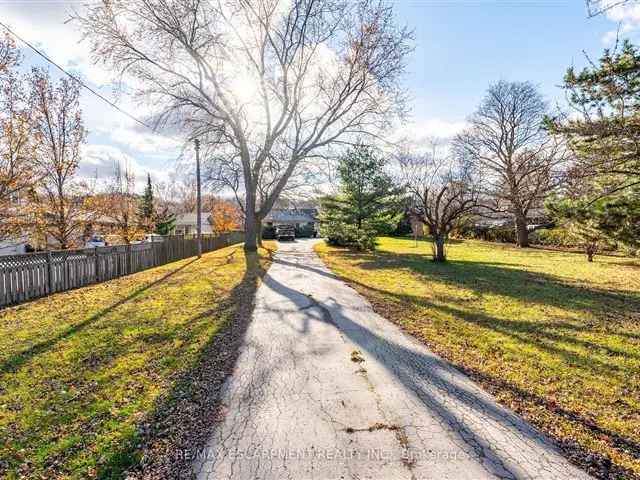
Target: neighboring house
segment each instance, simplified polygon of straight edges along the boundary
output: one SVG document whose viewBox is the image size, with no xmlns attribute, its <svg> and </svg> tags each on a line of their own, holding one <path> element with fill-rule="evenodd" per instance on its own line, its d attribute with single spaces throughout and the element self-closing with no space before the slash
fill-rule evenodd
<svg viewBox="0 0 640 480">
<path fill-rule="evenodd" d="M 28 239 L 26 237 L 19 239 L 6 239 L 0 241 L 0 256 L 9 255 L 15 255 L 27 253 Z"/>
<path fill-rule="evenodd" d="M 18 209 L 23 202 L 17 192 L 15 192 L 9 196 L 9 201 L 4 203 L 0 207 L 0 222 L 11 222 L 11 228 L 0 228 L 4 233 L 0 241 L 0 256 L 9 255 L 16 255 L 26 253 L 29 242 L 29 238 L 22 232 L 20 228 L 16 228 L 15 223 L 18 213 Z M 12 232 L 10 235 L 7 231 Z"/>
<path fill-rule="evenodd" d="M 473 219 L 473 223 L 476 227 L 489 229 L 505 227 L 509 228 L 514 225 L 514 221 L 512 215 L 508 214 L 504 214 L 500 215 L 497 215 L 493 218 L 489 216 L 481 217 L 477 217 Z M 541 228 L 546 228 L 552 225 L 552 220 L 544 208 L 532 208 L 527 215 L 528 223 L 528 230 L 531 232 Z"/>
<path fill-rule="evenodd" d="M 197 234 L 197 212 L 190 212 L 188 213 L 180 214 L 176 216 L 175 229 L 175 235 L 182 235 Z M 212 234 L 213 232 L 211 221 L 211 216 L 210 212 L 201 212 L 201 226 L 203 234 Z"/>
<path fill-rule="evenodd" d="M 318 233 L 318 211 L 314 208 L 302 208 L 300 209 L 274 209 L 267 215 L 263 221 L 263 225 L 271 227 L 272 226 L 285 224 L 295 226 L 298 230 L 302 229 Z"/>
<path fill-rule="evenodd" d="M 115 222 L 111 219 L 105 216 L 99 215 L 87 214 L 79 218 L 78 226 L 70 240 L 74 248 L 83 248 L 87 240 L 94 235 L 99 235 L 105 237 L 109 243 L 116 244 L 121 243 L 117 235 L 117 227 Z M 0 240 L 0 256 L 5 255 L 14 255 L 27 253 L 28 245 L 38 250 L 57 249 L 57 243 L 54 238 L 49 235 L 41 234 L 36 234 L 32 224 L 26 224 L 26 230 L 32 232 L 29 235 L 25 234 L 22 237 L 18 236 Z"/>
</svg>

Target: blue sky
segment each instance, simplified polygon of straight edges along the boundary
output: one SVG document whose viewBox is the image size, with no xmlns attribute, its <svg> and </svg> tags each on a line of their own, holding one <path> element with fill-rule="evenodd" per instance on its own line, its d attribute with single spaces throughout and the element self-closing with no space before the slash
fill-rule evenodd
<svg viewBox="0 0 640 480">
<path fill-rule="evenodd" d="M 435 118 L 450 122 L 462 121 L 477 105 L 489 83 L 502 79 L 518 81 L 527 80 L 534 82 L 550 101 L 562 100 L 562 91 L 558 88 L 567 67 L 573 63 L 581 67 L 585 62 L 582 50 L 586 51 L 594 58 L 598 58 L 605 45 L 603 37 L 617 25 L 604 16 L 588 19 L 584 3 L 580 0 L 523 1 L 419 0 L 397 0 L 398 19 L 414 29 L 416 37 L 416 48 L 409 65 L 408 86 L 414 98 L 413 109 L 416 120 Z"/>
<path fill-rule="evenodd" d="M 416 138 L 451 135 L 464 126 L 464 120 L 476 107 L 489 83 L 499 80 L 528 80 L 536 83 L 551 102 L 562 101 L 563 94 L 558 86 L 567 67 L 573 63 L 580 67 L 585 64 L 583 50 L 596 59 L 609 43 L 620 21 L 625 35 L 635 38 L 640 30 L 640 2 L 625 8 L 619 8 L 589 20 L 583 0 L 394 0 L 399 22 L 406 24 L 415 31 L 415 49 L 410 59 L 406 84 L 412 98 L 411 106 L 413 123 L 404 129 Z M 125 159 L 143 182 L 147 171 L 158 180 L 167 178 L 167 173 L 174 167 L 180 144 L 175 139 L 153 134 L 138 127 L 130 120 L 85 92 L 82 101 L 85 123 L 90 132 L 81 169 L 85 175 L 96 171 L 106 176 L 115 161 Z M 85 0 L 0 0 L 0 18 L 29 41 L 37 45 L 57 62 L 81 74 L 86 81 L 109 98 L 113 98 L 112 88 L 106 84 L 107 74 L 92 64 L 87 46 L 78 43 L 80 37 L 73 25 L 65 24 L 71 8 L 78 8 Z M 139 115 L 139 109 L 126 98 L 120 98 L 117 103 L 128 111 Z M 25 48 L 25 66 L 43 63 Z"/>
</svg>

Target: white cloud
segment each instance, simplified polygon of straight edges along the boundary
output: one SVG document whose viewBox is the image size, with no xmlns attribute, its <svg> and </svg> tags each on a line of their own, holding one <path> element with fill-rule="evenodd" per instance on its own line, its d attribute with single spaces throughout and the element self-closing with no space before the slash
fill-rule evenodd
<svg viewBox="0 0 640 480">
<path fill-rule="evenodd" d="M 618 29 L 607 32 L 602 39 L 605 44 L 610 45 L 614 43 L 619 34 L 628 34 L 637 30 L 640 28 L 640 3 L 634 1 L 622 3 L 618 0 L 604 0 L 601 5 L 605 10 L 606 17 L 619 25 L 619 33 Z"/>
<path fill-rule="evenodd" d="M 607 9 L 606 11 L 607 17 L 616 22 L 625 22 L 640 23 L 640 4 L 633 1 L 621 2 L 618 0 L 607 0 L 603 3 L 603 7 Z"/>
<path fill-rule="evenodd" d="M 141 191 L 147 179 L 147 173 L 151 175 L 153 182 L 166 181 L 168 178 L 168 172 L 154 168 L 149 168 L 140 164 L 136 159 L 114 146 L 110 145 L 88 144 L 83 147 L 82 154 L 82 160 L 78 169 L 78 176 L 89 179 L 97 179 L 99 185 L 109 178 L 113 174 L 115 165 L 119 163 L 131 171 L 135 175 L 136 181 L 136 190 Z"/>
<path fill-rule="evenodd" d="M 88 143 L 83 150 L 84 156 L 79 169 L 79 176 L 94 177 L 97 171 L 100 178 L 105 178 L 112 173 L 114 161 L 126 161 L 136 173 L 138 181 L 146 181 L 146 172 L 159 179 L 166 179 L 167 166 L 179 155 L 181 143 L 179 138 L 157 134 L 143 127 L 86 90 L 82 90 L 80 102 L 85 126 L 89 132 Z M 153 114 L 153 107 L 145 105 L 139 105 L 123 93 L 116 98 L 111 88 L 115 77 L 99 66 L 93 64 L 88 43 L 81 41 L 82 37 L 77 25 L 68 21 L 72 13 L 71 8 L 82 10 L 82 2 L 55 1 L 51 2 L 0 2 L 0 19 L 21 37 L 39 49 L 64 68 L 80 75 L 82 79 L 125 111 L 144 121 L 146 117 Z M 24 69 L 30 68 L 34 63 L 42 64 L 46 63 L 18 41 L 25 54 Z M 53 77 L 63 75 L 53 66 L 48 66 Z"/>
<path fill-rule="evenodd" d="M 121 125 L 117 127 L 109 132 L 111 139 L 115 142 L 143 153 L 173 156 L 177 156 L 178 151 L 182 143 L 179 139 L 167 136 L 157 135 L 150 131 L 137 129 Z"/>
<path fill-rule="evenodd" d="M 69 21 L 72 11 L 66 2 L 47 2 L 44 9 L 41 2 L 8 2 L 0 5 L 0 18 L 22 38 L 38 48 L 64 68 L 79 71 L 82 77 L 97 85 L 110 84 L 114 77 L 108 71 L 92 63 L 88 42 L 81 42 L 82 36 L 76 24 Z M 82 9 L 81 4 L 73 4 L 74 8 Z"/>
<path fill-rule="evenodd" d="M 465 128 L 467 127 L 467 123 L 463 121 L 447 121 L 439 119 L 432 119 L 417 123 L 415 130 L 418 133 L 422 133 L 423 136 L 446 138 L 451 137 L 461 132 Z"/>
<path fill-rule="evenodd" d="M 394 140 L 407 139 L 416 144 L 426 144 L 430 139 L 435 138 L 447 139 L 453 137 L 467 127 L 467 123 L 463 121 L 449 121 L 436 118 L 419 120 L 400 127 L 392 137 Z"/>
</svg>

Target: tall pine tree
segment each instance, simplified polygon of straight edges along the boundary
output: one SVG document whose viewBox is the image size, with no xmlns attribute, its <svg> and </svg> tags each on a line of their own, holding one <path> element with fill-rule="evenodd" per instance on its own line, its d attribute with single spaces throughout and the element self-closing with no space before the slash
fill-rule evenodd
<svg viewBox="0 0 640 480">
<path fill-rule="evenodd" d="M 155 210 L 153 188 L 149 173 L 147 176 L 147 184 L 140 202 L 139 213 L 140 224 L 144 227 L 145 231 L 150 232 L 154 230 L 155 218 Z"/>
<path fill-rule="evenodd" d="M 547 119 L 547 123 L 552 133 L 564 135 L 576 159 L 574 167 L 569 172 L 569 184 L 564 198 L 556 199 L 547 205 L 557 219 L 571 230 L 578 232 L 578 237 L 584 240 L 587 256 L 591 262 L 599 242 L 615 243 L 634 249 L 640 245 L 640 50 L 626 40 L 619 48 L 605 51 L 598 63 L 590 62 L 590 66 L 578 72 L 571 67 L 566 73 L 563 86 L 569 93 L 568 97 L 573 109 L 581 115 L 564 118 Z"/>
</svg>

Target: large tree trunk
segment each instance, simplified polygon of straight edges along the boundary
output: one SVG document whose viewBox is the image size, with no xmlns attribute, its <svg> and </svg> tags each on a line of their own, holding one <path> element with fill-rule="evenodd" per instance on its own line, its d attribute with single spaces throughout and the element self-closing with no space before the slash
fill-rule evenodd
<svg viewBox="0 0 640 480">
<path fill-rule="evenodd" d="M 257 251 L 258 230 L 259 231 L 258 219 L 255 212 L 255 205 L 251 204 L 248 199 L 245 210 L 245 236 L 244 249 L 247 251 Z"/>
<path fill-rule="evenodd" d="M 517 246 L 522 248 L 529 247 L 529 233 L 527 227 L 527 221 L 526 216 L 520 214 L 516 214 L 515 223 L 516 242 Z"/>
<path fill-rule="evenodd" d="M 445 245 L 446 239 L 444 235 L 434 235 L 433 240 L 434 251 L 434 255 L 433 260 L 436 262 L 445 262 L 446 260 Z"/>
<path fill-rule="evenodd" d="M 262 219 L 256 222 L 258 223 L 257 228 L 257 242 L 258 246 L 262 248 L 263 246 L 263 238 L 262 234 L 263 230 L 262 225 Z"/>
</svg>

